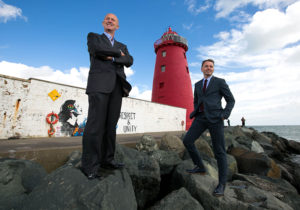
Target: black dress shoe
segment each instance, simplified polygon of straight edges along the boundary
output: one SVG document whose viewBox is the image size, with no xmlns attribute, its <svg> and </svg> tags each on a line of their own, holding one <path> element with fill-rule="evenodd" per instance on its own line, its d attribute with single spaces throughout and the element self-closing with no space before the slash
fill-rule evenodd
<svg viewBox="0 0 300 210">
<path fill-rule="evenodd" d="M 224 196 L 224 193 L 226 185 L 224 184 L 218 184 L 218 185 L 215 190 L 214 189 L 213 195 L 217 197 L 222 196 Z"/>
<path fill-rule="evenodd" d="M 102 164 L 101 167 L 105 169 L 115 170 L 116 169 L 120 169 L 124 167 L 125 166 L 124 163 L 119 163 L 113 162 L 115 163 L 110 163 Z"/>
<path fill-rule="evenodd" d="M 201 168 L 198 166 L 194 167 L 196 168 L 191 169 L 187 169 L 186 172 L 193 174 L 197 174 L 204 175 L 206 174 L 206 170 Z"/>
</svg>

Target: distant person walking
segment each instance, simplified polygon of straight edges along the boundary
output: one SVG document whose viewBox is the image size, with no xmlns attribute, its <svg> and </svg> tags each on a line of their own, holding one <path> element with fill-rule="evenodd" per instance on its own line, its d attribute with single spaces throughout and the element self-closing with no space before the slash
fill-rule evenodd
<svg viewBox="0 0 300 210">
<path fill-rule="evenodd" d="M 245 127 L 245 122 L 246 120 L 243 116 L 241 119 L 242 123 L 242 127 Z"/>
<path fill-rule="evenodd" d="M 90 68 L 86 92 L 88 96 L 89 105 L 87 122 L 84 131 L 82 142 L 82 170 L 89 180 L 101 177 L 98 170 L 100 167 L 108 169 L 118 169 L 123 167 L 124 163 L 117 163 L 114 159 L 116 139 L 116 127 L 120 114 L 122 98 L 128 96 L 132 86 L 126 80 L 126 76 L 124 72 L 124 66 L 128 67 L 133 64 L 133 59 L 126 46 L 114 38 L 115 32 L 119 27 L 119 21 L 115 14 L 107 14 L 102 23 L 104 30 L 104 34 L 88 33 L 87 42 L 90 59 Z"/>
<path fill-rule="evenodd" d="M 190 114 L 190 118 L 195 118 L 190 128 L 184 138 L 183 142 L 189 153 L 196 168 L 185 170 L 189 173 L 196 174 L 205 174 L 206 170 L 199 152 L 194 143 L 199 136 L 207 129 L 209 129 L 213 147 L 214 154 L 217 161 L 219 176 L 219 183 L 212 194 L 215 196 L 223 196 L 227 179 L 227 162 L 224 135 L 224 119 L 228 119 L 235 103 L 234 98 L 225 80 L 217 77 L 213 76 L 214 68 L 214 61 L 211 59 L 207 59 L 202 62 L 201 70 L 203 73 L 204 78 L 195 84 L 194 97 L 194 111 Z M 221 103 L 222 98 L 224 98 L 226 102 L 225 108 L 223 110 Z"/>
</svg>

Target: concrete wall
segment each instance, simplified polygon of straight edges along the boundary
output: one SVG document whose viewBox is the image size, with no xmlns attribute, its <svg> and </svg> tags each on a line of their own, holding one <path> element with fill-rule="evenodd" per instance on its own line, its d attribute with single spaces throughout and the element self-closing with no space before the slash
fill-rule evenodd
<svg viewBox="0 0 300 210">
<path fill-rule="evenodd" d="M 48 137 L 48 131 L 51 125 L 46 122 L 46 116 L 53 112 L 59 116 L 59 121 L 52 127 L 56 130 L 52 137 L 69 136 L 82 136 L 87 116 L 88 106 L 88 98 L 85 93 L 85 89 L 72 86 L 35 79 L 26 80 L 2 75 L 0 76 L 0 139 L 15 138 L 42 137 Z M 123 103 L 117 129 L 117 134 L 123 134 L 168 131 L 179 131 L 185 129 L 185 121 L 186 109 L 169 106 L 131 98 L 123 98 Z M 58 94 L 55 101 L 48 94 L 52 91 L 56 91 Z M 184 121 L 184 125 L 182 127 L 182 121 Z"/>
</svg>

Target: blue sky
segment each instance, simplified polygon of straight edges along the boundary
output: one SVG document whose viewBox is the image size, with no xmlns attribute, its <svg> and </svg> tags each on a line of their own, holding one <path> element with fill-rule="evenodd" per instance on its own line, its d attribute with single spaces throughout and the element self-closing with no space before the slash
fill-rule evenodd
<svg viewBox="0 0 300 210">
<path fill-rule="evenodd" d="M 169 27 L 188 40 L 189 46 L 187 58 L 193 84 L 202 77 L 200 70 L 200 64 L 203 59 L 212 58 L 216 61 L 215 75 L 226 79 L 236 99 L 236 105 L 230 118 L 233 125 L 239 124 L 242 116 L 246 118 L 246 123 L 250 125 L 285 125 L 300 124 L 300 24 L 300 1 L 292 0 L 160 0 L 99 1 L 93 0 L 88 1 L 52 0 L 35 1 L 31 0 L 0 0 L 0 73 L 26 79 L 32 77 L 69 84 L 85 88 L 89 65 L 89 56 L 87 51 L 86 38 L 88 32 L 102 33 L 103 29 L 101 23 L 106 13 L 114 13 L 119 17 L 120 27 L 116 34 L 115 38 L 127 45 L 130 52 L 134 58 L 134 65 L 125 70 L 129 80 L 134 87 L 130 96 L 147 100 L 151 100 L 151 90 L 156 56 L 154 51 L 153 44 Z"/>
</svg>

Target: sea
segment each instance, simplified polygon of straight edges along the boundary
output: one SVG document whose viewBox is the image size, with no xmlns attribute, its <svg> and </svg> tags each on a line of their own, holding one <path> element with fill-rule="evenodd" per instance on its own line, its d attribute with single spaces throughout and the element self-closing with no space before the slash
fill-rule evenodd
<svg viewBox="0 0 300 210">
<path fill-rule="evenodd" d="M 272 132 L 278 135 L 279 136 L 289 140 L 293 140 L 299 142 L 300 142 L 300 125 L 283 125 L 279 126 L 247 126 L 253 128 L 259 132 L 267 131 L 268 132 Z M 294 154 L 292 158 L 291 156 L 291 160 L 296 163 L 300 166 L 300 155 L 298 155 Z"/>
</svg>

